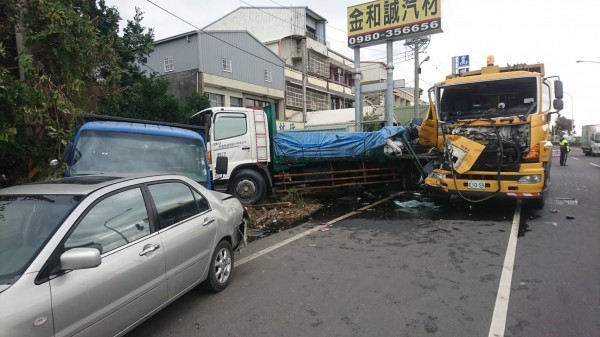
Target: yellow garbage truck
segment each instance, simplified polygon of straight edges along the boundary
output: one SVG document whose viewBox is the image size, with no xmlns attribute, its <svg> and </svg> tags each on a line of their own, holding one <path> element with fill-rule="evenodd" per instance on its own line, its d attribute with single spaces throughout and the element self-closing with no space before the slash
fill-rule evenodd
<svg viewBox="0 0 600 337">
<path fill-rule="evenodd" d="M 419 141 L 421 146 L 437 149 L 439 156 L 425 180 L 425 188 L 429 190 L 433 198 L 441 201 L 449 199 L 451 195 L 457 195 L 470 202 L 478 202 L 495 197 L 525 199 L 530 207 L 540 209 L 544 207 L 544 199 L 550 180 L 551 157 L 552 145 L 550 141 L 551 129 L 551 115 L 563 109 L 563 85 L 558 76 L 545 77 L 543 64 L 521 64 L 503 67 L 494 65 L 494 59 L 490 55 L 484 68 L 449 76 L 429 90 L 430 109 L 419 131 Z"/>
</svg>

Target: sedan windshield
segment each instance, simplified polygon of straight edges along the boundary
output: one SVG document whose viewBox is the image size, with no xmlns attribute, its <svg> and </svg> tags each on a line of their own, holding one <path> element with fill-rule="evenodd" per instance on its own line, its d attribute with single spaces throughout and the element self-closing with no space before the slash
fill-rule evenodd
<svg viewBox="0 0 600 337">
<path fill-rule="evenodd" d="M 94 131 L 88 130 L 82 132 L 78 139 L 74 156 L 70 168 L 72 176 L 95 174 L 120 173 L 141 173 L 145 172 L 158 173 L 168 173 L 184 175 L 200 183 L 207 182 L 207 164 L 204 159 L 204 150 L 201 142 L 193 139 L 146 134 L 108 131 Z"/>
<path fill-rule="evenodd" d="M 25 196 L 13 195 L 0 195 L 0 284 L 10 284 L 18 279 L 52 234 L 80 200 L 81 196 L 65 195 L 29 195 Z"/>
</svg>

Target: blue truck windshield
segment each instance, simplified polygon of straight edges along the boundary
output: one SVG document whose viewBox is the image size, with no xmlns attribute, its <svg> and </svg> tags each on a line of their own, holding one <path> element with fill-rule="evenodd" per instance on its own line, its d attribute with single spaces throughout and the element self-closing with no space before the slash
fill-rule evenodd
<svg viewBox="0 0 600 337">
<path fill-rule="evenodd" d="M 75 145 L 75 149 L 70 161 L 69 175 L 74 176 L 96 174 L 123 173 L 164 173 L 184 175 L 200 183 L 207 183 L 208 169 L 204 154 L 204 150 L 202 142 L 196 139 L 175 137 L 159 135 L 99 130 L 83 130 L 79 135 Z"/>
</svg>

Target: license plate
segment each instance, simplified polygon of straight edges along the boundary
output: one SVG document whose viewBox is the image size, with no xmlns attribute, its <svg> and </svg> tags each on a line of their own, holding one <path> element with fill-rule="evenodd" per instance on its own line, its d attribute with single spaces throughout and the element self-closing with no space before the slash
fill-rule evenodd
<svg viewBox="0 0 600 337">
<path fill-rule="evenodd" d="M 467 186 L 470 189 L 485 189 L 485 182 L 481 181 L 468 181 Z"/>
</svg>

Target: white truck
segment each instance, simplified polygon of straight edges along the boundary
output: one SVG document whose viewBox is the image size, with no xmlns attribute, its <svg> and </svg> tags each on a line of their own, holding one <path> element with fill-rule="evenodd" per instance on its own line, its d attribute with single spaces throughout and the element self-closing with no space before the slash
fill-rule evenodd
<svg viewBox="0 0 600 337">
<path fill-rule="evenodd" d="M 582 150 L 586 156 L 596 156 L 600 155 L 600 124 L 595 124 L 593 125 L 586 125 L 582 126 L 581 147 Z"/>
<path fill-rule="evenodd" d="M 403 147 L 403 141 L 397 138 L 408 137 L 407 129 L 401 126 L 387 127 L 375 132 L 308 132 L 290 131 L 278 132 L 276 128 L 275 111 L 269 106 L 263 110 L 246 108 L 214 107 L 199 112 L 190 117 L 190 124 L 203 127 L 205 131 L 204 138 L 213 179 L 213 189 L 224 190 L 235 196 L 244 204 L 256 204 L 261 202 L 266 195 L 276 191 L 285 192 L 291 189 L 300 190 L 323 191 L 335 188 L 397 183 L 400 187 L 421 179 L 415 164 L 410 158 L 404 159 L 390 160 L 390 151 L 397 157 Z M 390 146 L 391 139 L 395 139 L 395 143 Z M 389 149 L 396 144 L 395 150 Z"/>
</svg>

